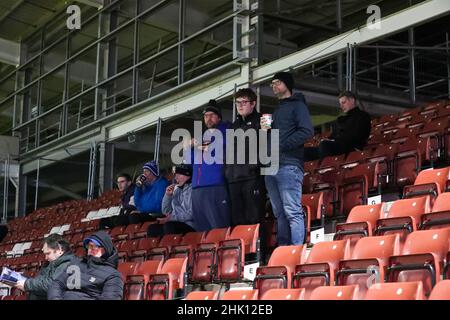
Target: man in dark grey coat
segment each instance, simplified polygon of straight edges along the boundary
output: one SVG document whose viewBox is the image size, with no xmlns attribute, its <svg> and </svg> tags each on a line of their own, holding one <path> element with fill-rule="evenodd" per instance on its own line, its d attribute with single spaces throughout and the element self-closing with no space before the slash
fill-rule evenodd
<svg viewBox="0 0 450 320">
<path fill-rule="evenodd" d="M 51 286 L 48 293 L 48 300 L 121 300 L 123 296 L 123 281 L 121 275 L 117 270 L 118 262 L 117 250 L 114 246 L 110 237 L 104 230 L 91 235 L 84 240 L 84 246 L 87 250 L 87 256 L 81 260 L 76 260 L 68 266 L 66 272 L 56 279 Z"/>
<path fill-rule="evenodd" d="M 26 292 L 29 300 L 47 300 L 47 291 L 54 280 L 64 273 L 67 267 L 71 262 L 74 257 L 71 253 L 69 242 L 61 236 L 57 234 L 53 234 L 45 238 L 44 241 L 42 250 L 45 256 L 47 263 L 43 267 L 35 278 L 30 278 L 25 281 L 18 282 L 16 287 Z"/>
</svg>

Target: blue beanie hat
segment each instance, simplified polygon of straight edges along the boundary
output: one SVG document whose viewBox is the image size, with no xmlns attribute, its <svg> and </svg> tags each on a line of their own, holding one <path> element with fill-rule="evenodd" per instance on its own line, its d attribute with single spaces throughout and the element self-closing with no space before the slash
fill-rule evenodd
<svg viewBox="0 0 450 320">
<path fill-rule="evenodd" d="M 159 175 L 159 169 L 157 163 L 153 160 L 154 161 L 147 162 L 143 167 L 143 169 L 146 169 L 150 171 L 153 175 L 158 177 Z"/>
</svg>

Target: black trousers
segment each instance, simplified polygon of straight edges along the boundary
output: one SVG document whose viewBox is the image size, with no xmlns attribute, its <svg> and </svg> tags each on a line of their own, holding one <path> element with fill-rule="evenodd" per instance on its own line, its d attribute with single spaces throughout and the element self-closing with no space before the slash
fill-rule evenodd
<svg viewBox="0 0 450 320">
<path fill-rule="evenodd" d="M 325 158 L 325 157 L 338 155 L 346 153 L 344 149 L 343 151 L 340 146 L 334 141 L 322 141 L 319 146 L 320 147 L 314 147 L 304 148 L 304 157 L 305 161 L 312 161 Z"/>
<path fill-rule="evenodd" d="M 8 232 L 8 227 L 5 225 L 0 225 L 0 242 L 5 238 Z"/>
<path fill-rule="evenodd" d="M 264 180 L 260 177 L 257 178 L 240 182 L 230 183 L 228 184 L 231 203 L 231 214 L 232 226 L 240 225 L 255 224 L 259 223 L 263 220 L 265 212 L 266 191 L 265 189 Z"/>
<path fill-rule="evenodd" d="M 106 218 L 102 218 L 100 221 L 99 228 L 102 229 L 110 228 L 111 229 L 117 226 L 127 226 L 129 223 L 129 214 L 119 214 L 121 215 Z"/>
<path fill-rule="evenodd" d="M 174 221 L 169 221 L 163 224 L 151 224 L 148 229 L 147 232 L 148 237 L 159 237 L 163 236 L 167 234 L 183 234 L 183 235 L 189 232 L 195 232 L 195 230 L 190 226 L 189 225 L 182 222 Z"/>
</svg>

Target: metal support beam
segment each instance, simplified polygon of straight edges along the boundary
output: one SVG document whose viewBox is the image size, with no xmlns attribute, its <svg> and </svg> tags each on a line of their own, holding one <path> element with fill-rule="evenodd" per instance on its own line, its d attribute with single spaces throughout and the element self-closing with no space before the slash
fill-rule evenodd
<svg viewBox="0 0 450 320">
<path fill-rule="evenodd" d="M 20 63 L 20 43 L 1 38 L 0 39 L 0 62 L 18 67 Z"/>
<path fill-rule="evenodd" d="M 99 195 L 108 190 L 113 189 L 114 181 L 114 163 L 115 145 L 111 143 L 104 142 L 100 144 L 99 174 L 99 182 L 100 186 Z"/>
<path fill-rule="evenodd" d="M 162 123 L 162 119 L 160 118 L 158 118 L 157 126 L 156 127 L 155 146 L 154 155 L 154 159 L 156 163 L 159 163 L 160 147 L 161 137 Z"/>
<path fill-rule="evenodd" d="M 178 39 L 180 43 L 178 47 L 178 85 L 182 84 L 184 81 L 185 72 L 184 69 L 184 55 L 185 57 L 184 45 L 183 41 L 185 36 L 185 24 L 186 8 L 186 4 L 185 0 L 179 0 L 179 22 Z"/>
<path fill-rule="evenodd" d="M 38 159 L 37 162 L 36 178 L 35 189 L 35 197 L 34 206 L 34 210 L 37 210 L 38 204 L 38 198 L 39 188 L 40 170 L 40 159 Z"/>
<path fill-rule="evenodd" d="M 447 64 L 447 68 L 448 92 L 448 97 L 450 100 L 450 57 L 449 38 L 449 34 L 450 33 L 446 32 L 446 40 Z"/>
<path fill-rule="evenodd" d="M 339 54 L 337 57 L 337 84 L 339 91 L 343 91 L 343 54 Z M 338 33 L 340 34 L 342 31 L 342 0 L 336 0 L 336 16 Z"/>
<path fill-rule="evenodd" d="M 322 31 L 326 31 L 332 34 L 336 34 L 336 29 L 332 27 L 328 27 L 328 26 L 309 23 L 299 20 L 286 17 L 279 14 L 274 14 L 264 13 L 263 16 L 265 18 L 275 20 L 283 24 L 287 24 L 299 26 L 309 28 L 314 30 L 318 29 Z"/>
<path fill-rule="evenodd" d="M 104 5 L 104 0 L 76 0 L 77 2 L 81 3 L 94 7 L 98 9 L 101 9 Z"/>
<path fill-rule="evenodd" d="M 409 74 L 410 79 L 409 83 L 410 91 L 410 95 L 411 103 L 414 105 L 416 102 L 416 79 L 415 58 L 415 51 L 413 48 L 409 50 L 409 57 L 410 61 Z M 408 32 L 409 42 L 409 44 L 411 47 L 415 45 L 415 43 L 414 28 L 410 28 Z"/>
<path fill-rule="evenodd" d="M 369 29 L 367 25 L 347 32 L 300 51 L 257 68 L 253 70 L 253 84 L 263 82 L 270 78 L 275 72 L 290 69 L 298 69 L 304 66 L 337 54 L 345 51 L 347 43 L 358 44 L 365 44 L 409 28 L 443 16 L 450 12 L 450 1 L 446 0 L 431 0 L 423 2 L 381 19 L 382 29 Z"/>
</svg>

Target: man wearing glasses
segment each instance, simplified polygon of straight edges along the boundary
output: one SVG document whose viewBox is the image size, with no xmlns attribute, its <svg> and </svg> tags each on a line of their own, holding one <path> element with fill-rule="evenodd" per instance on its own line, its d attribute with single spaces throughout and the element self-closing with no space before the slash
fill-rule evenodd
<svg viewBox="0 0 450 320">
<path fill-rule="evenodd" d="M 279 171 L 273 175 L 265 175 L 265 181 L 267 190 L 271 201 L 273 212 L 277 220 L 277 245 L 298 245 L 304 243 L 305 235 L 304 215 L 301 203 L 302 192 L 304 153 L 304 142 L 312 137 L 314 133 L 309 112 L 305 102 L 304 96 L 300 93 L 293 94 L 294 80 L 291 74 L 286 72 L 280 72 L 274 75 L 271 85 L 273 91 L 279 100 L 279 106 L 273 116 L 273 121 L 271 125 L 261 117 L 261 126 L 262 130 L 279 129 Z"/>
</svg>

